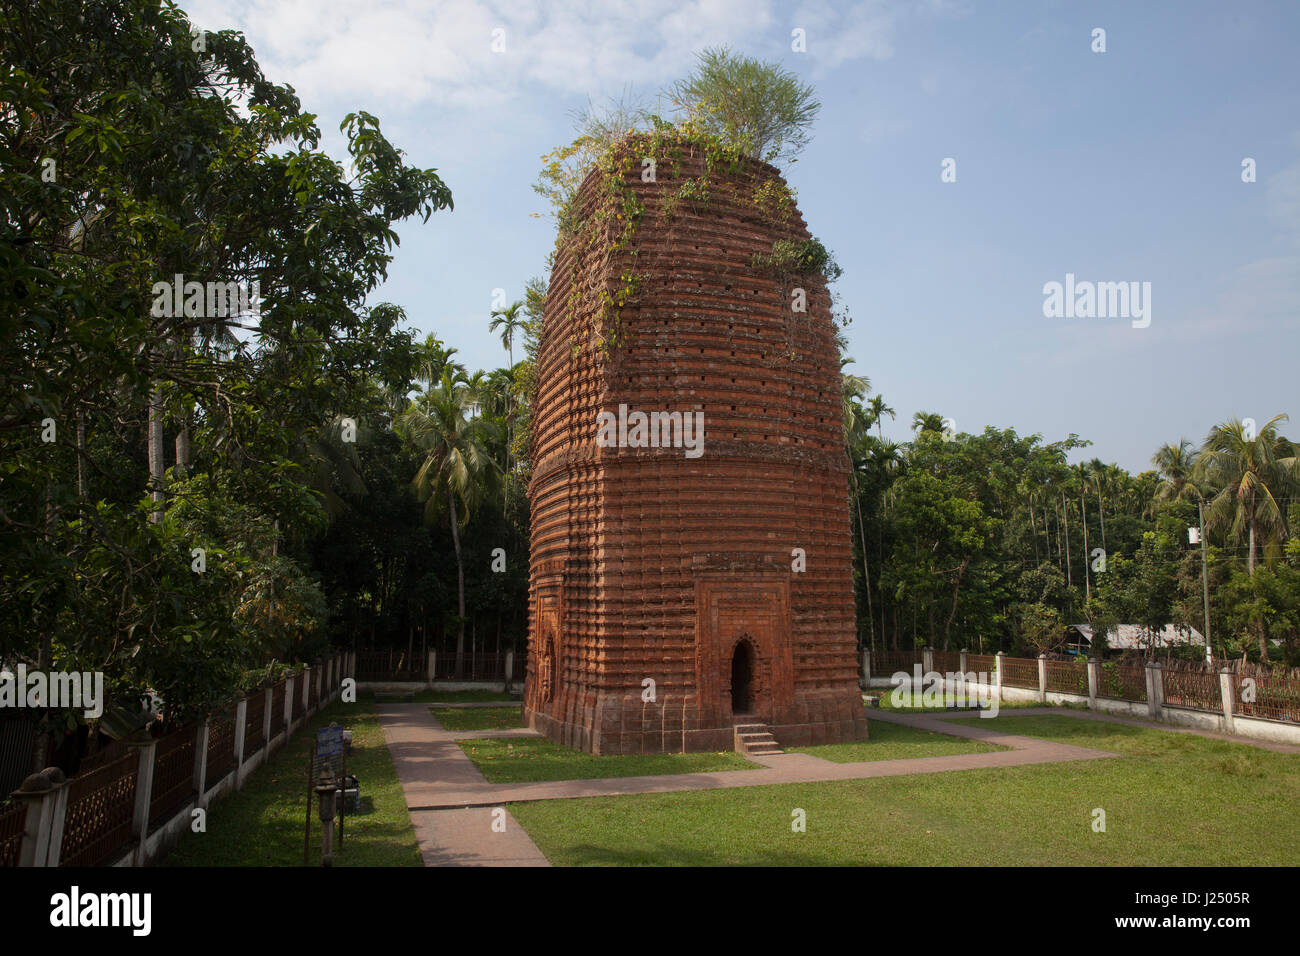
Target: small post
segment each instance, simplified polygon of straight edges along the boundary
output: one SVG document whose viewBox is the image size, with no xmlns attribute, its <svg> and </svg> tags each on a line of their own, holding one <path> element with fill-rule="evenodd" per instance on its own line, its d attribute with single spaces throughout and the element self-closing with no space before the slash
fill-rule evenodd
<svg viewBox="0 0 1300 956">
<path fill-rule="evenodd" d="M 291 675 L 286 678 L 285 701 L 285 717 L 284 721 L 286 730 L 286 739 L 293 731 L 293 715 L 294 711 L 293 700 L 295 685 L 295 676 Z"/>
<path fill-rule="evenodd" d="M 138 842 L 135 852 L 135 866 L 143 866 L 146 862 L 145 853 L 152 794 L 152 783 L 157 743 L 153 738 L 142 741 L 128 741 L 128 747 L 138 751 L 138 764 L 134 811 L 132 825 L 132 835 Z"/>
<path fill-rule="evenodd" d="M 301 692 L 301 700 L 302 718 L 304 721 L 310 716 L 309 697 L 309 688 L 311 676 L 310 671 L 310 667 L 304 666 L 300 672 L 302 677 Z"/>
<path fill-rule="evenodd" d="M 67 779 L 60 769 L 52 767 L 28 776 L 12 797 L 18 802 L 27 806 L 18 863 L 19 867 L 39 867 L 58 866 L 61 847 L 63 815 L 66 810 L 68 785 Z"/>
<path fill-rule="evenodd" d="M 934 670 L 933 663 L 933 650 L 929 646 L 922 649 L 922 662 L 923 674 L 929 674 Z"/>
<path fill-rule="evenodd" d="M 327 771 L 322 767 L 315 790 L 319 800 L 319 816 L 322 826 L 321 846 L 322 852 L 322 867 L 332 867 L 333 857 L 333 848 L 332 843 L 337 787 L 329 778 Z"/>
<path fill-rule="evenodd" d="M 995 656 L 995 683 L 998 700 L 1002 703 L 1003 697 L 1003 670 L 1004 652 L 999 650 Z"/>
<path fill-rule="evenodd" d="M 504 671 L 504 685 L 503 689 L 506 694 L 510 693 L 511 686 L 513 679 L 513 673 L 514 655 L 513 651 L 508 651 L 505 656 Z"/>
<path fill-rule="evenodd" d="M 1046 703 L 1046 686 L 1047 682 L 1046 671 L 1046 667 L 1047 659 L 1045 654 L 1041 653 L 1038 657 L 1038 697 L 1040 703 Z"/>
<path fill-rule="evenodd" d="M 265 692 L 265 696 L 263 722 L 263 748 L 269 757 L 271 741 L 271 729 L 273 713 L 274 688 L 268 688 Z"/>
<path fill-rule="evenodd" d="M 193 785 L 196 792 L 196 806 L 201 807 L 206 807 L 205 795 L 206 786 L 207 753 L 210 734 L 210 720 L 204 720 L 197 729 L 196 734 L 193 779 Z"/>
<path fill-rule="evenodd" d="M 242 775 L 240 771 L 244 761 L 244 745 L 247 716 L 247 698 L 239 700 L 236 708 L 235 729 L 235 785 L 236 789 L 240 788 Z"/>
<path fill-rule="evenodd" d="M 872 650 L 869 648 L 863 651 L 863 671 L 867 685 L 869 688 L 872 675 Z"/>
<path fill-rule="evenodd" d="M 967 672 L 967 659 L 968 649 L 964 647 L 959 651 L 960 659 L 959 670 L 964 676 Z"/>
<path fill-rule="evenodd" d="M 1163 686 L 1161 664 L 1157 661 L 1147 661 L 1145 674 L 1149 714 L 1150 718 L 1157 721 L 1162 719 L 1162 708 Z"/>
<path fill-rule="evenodd" d="M 1087 663 L 1088 689 L 1088 705 L 1090 709 L 1096 709 L 1096 700 L 1098 692 L 1100 676 L 1100 661 L 1094 658 L 1088 658 Z"/>
<path fill-rule="evenodd" d="M 1219 671 L 1221 700 L 1223 710 L 1224 728 L 1227 733 L 1235 733 L 1234 708 L 1235 697 L 1233 682 L 1233 676 L 1229 668 L 1225 666 Z"/>
</svg>

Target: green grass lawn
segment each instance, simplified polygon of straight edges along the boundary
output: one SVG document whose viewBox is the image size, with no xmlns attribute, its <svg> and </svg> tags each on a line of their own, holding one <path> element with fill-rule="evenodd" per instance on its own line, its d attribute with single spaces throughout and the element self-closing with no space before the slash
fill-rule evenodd
<svg viewBox="0 0 1300 956">
<path fill-rule="evenodd" d="M 457 691 L 425 689 L 411 692 L 412 703 L 442 703 L 487 702 L 499 701 L 503 703 L 518 699 L 506 693 L 483 689 L 465 690 Z M 365 691 L 358 695 L 361 702 L 375 702 L 376 698 L 374 691 Z M 407 692 L 392 691 L 379 693 L 383 696 L 390 697 L 404 697 Z"/>
<path fill-rule="evenodd" d="M 963 718 L 972 724 L 1109 751 L 1117 758 L 851 781 L 516 804 L 510 810 L 553 864 L 561 865 L 1131 865 L 1294 866 L 1300 858 L 1300 816 L 1295 812 L 1300 785 L 1300 755 L 1280 754 L 1229 742 L 1064 716 L 1003 716 L 994 719 Z M 792 810 L 806 811 L 806 833 L 791 832 Z M 1094 807 L 1106 812 L 1106 832 L 1093 832 Z"/>
<path fill-rule="evenodd" d="M 521 705 L 504 707 L 478 708 L 430 708 L 433 715 L 445 729 L 455 731 L 461 730 L 510 729 L 524 726 Z"/>
<path fill-rule="evenodd" d="M 620 755 L 594 755 L 558 745 L 544 738 L 490 738 L 461 741 L 460 746 L 490 783 L 507 783 L 586 779 L 754 769 L 759 767 L 733 752 L 674 754 Z"/>
<path fill-rule="evenodd" d="M 230 793 L 209 807 L 206 833 L 186 833 L 161 865 L 170 866 L 301 866 L 303 861 L 306 806 L 306 764 L 314 744 L 316 730 L 335 721 L 354 731 L 354 746 L 347 762 L 348 772 L 359 777 L 363 813 L 346 817 L 343 850 L 335 849 L 334 866 L 422 866 L 422 861 L 403 795 L 373 705 L 361 701 L 356 704 L 335 703 L 313 717 L 308 727 L 301 728 L 286 745 L 249 777 L 241 791 Z M 311 862 L 320 866 L 320 824 L 313 800 Z"/>
<path fill-rule="evenodd" d="M 878 720 L 870 722 L 870 739 L 866 741 L 841 743 L 788 749 L 790 753 L 798 752 L 840 763 L 992 752 L 1006 748 L 977 741 L 927 731 Z"/>
</svg>

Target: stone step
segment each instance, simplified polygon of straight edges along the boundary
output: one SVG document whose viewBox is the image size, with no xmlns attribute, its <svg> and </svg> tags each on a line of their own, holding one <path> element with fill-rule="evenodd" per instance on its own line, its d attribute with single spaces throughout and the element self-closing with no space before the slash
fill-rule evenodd
<svg viewBox="0 0 1300 956">
<path fill-rule="evenodd" d="M 736 751 L 744 755 L 751 756 L 761 756 L 778 755 L 783 753 L 779 743 L 771 732 L 762 724 L 744 724 L 735 726 Z"/>
</svg>

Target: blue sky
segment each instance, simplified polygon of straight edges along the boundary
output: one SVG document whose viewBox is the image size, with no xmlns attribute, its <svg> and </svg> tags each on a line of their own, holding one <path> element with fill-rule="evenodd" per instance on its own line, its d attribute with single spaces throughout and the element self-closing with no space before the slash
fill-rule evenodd
<svg viewBox="0 0 1300 956">
<path fill-rule="evenodd" d="M 696 51 L 716 44 L 780 63 L 814 85 L 823 104 L 812 143 L 787 174 L 809 228 L 833 250 L 846 273 L 836 286 L 854 319 L 848 333 L 855 366 L 899 413 L 884 434 L 906 440 L 915 410 L 949 415 L 961 432 L 1008 426 L 1053 440 L 1073 432 L 1095 443 L 1082 454 L 1144 470 L 1158 444 L 1184 437 L 1199 441 L 1212 424 L 1230 417 L 1298 416 L 1284 432 L 1300 438 L 1300 60 L 1300 5 L 1293 2 L 956 2 L 781 3 L 770 0 L 569 3 L 310 0 L 181 0 L 198 27 L 244 31 L 270 79 L 293 85 L 326 132 L 328 149 L 343 158 L 337 126 L 347 111 L 366 109 L 415 165 L 436 167 L 455 195 L 455 211 L 398 226 L 403 241 L 376 300 L 399 303 L 420 332 L 435 331 L 472 368 L 504 365 L 504 350 L 486 328 L 494 288 L 518 299 L 529 276 L 543 274 L 554 230 L 532 188 L 543 154 L 573 138 L 571 111 L 632 89 L 649 97 L 690 70 Z M 1069 273 L 1081 280 L 1151 282 L 1151 324 L 1139 329 L 1123 318 L 1045 318 L 1043 286 Z M 941 162 L 955 158 L 957 182 L 940 182 Z M 1255 159 L 1257 182 L 1241 182 L 1245 157 Z M 1106 53 L 1092 52 L 1094 28 L 1105 29 Z M 795 28 L 806 31 L 806 53 L 790 49 Z M 490 50 L 495 29 L 504 30 L 505 53 Z"/>
</svg>

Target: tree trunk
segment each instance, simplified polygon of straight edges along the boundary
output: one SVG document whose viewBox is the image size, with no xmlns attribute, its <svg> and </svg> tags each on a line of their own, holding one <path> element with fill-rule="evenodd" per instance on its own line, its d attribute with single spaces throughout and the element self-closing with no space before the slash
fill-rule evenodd
<svg viewBox="0 0 1300 956">
<path fill-rule="evenodd" d="M 1031 541 L 1032 539 L 1035 555 L 1035 561 L 1036 567 L 1040 562 L 1039 549 L 1036 536 L 1036 525 L 1034 515 L 1034 510 L 1032 503 L 1029 508 L 1029 515 L 1031 523 Z"/>
<path fill-rule="evenodd" d="M 960 586 L 971 560 L 969 556 L 964 558 L 958 570 L 956 579 L 953 586 L 952 599 L 949 613 L 945 622 L 944 645 L 944 650 L 950 650 L 950 635 L 951 625 L 955 617 L 958 601 Z"/>
<path fill-rule="evenodd" d="M 76 441 L 78 497 L 83 503 L 88 497 L 88 486 L 85 466 L 86 454 L 86 439 L 84 411 L 79 408 L 76 414 Z"/>
<path fill-rule="evenodd" d="M 865 534 L 860 504 L 860 498 L 855 490 L 855 500 L 859 529 L 859 537 L 862 549 L 862 555 L 864 574 L 864 581 L 868 607 L 869 639 L 869 647 L 874 651 L 874 622 L 871 592 L 871 582 L 866 547 Z"/>
<path fill-rule="evenodd" d="M 175 470 L 179 475 L 187 472 L 190 459 L 190 439 L 188 417 L 183 412 L 175 440 L 175 453 L 176 459 Z"/>
<path fill-rule="evenodd" d="M 450 521 L 458 573 L 458 607 L 459 613 L 455 672 L 457 679 L 461 678 L 463 671 L 463 658 L 465 647 L 465 588 L 463 564 L 458 526 L 458 518 L 454 493 L 448 490 Z"/>
<path fill-rule="evenodd" d="M 1068 509 L 1065 497 L 1062 491 L 1062 513 L 1064 517 L 1064 538 L 1065 558 L 1067 578 L 1067 584 L 1072 587 L 1072 575 L 1071 560 L 1069 548 Z"/>
<path fill-rule="evenodd" d="M 1100 519 L 1100 526 L 1103 552 L 1107 548 L 1105 535 L 1104 512 L 1104 504 L 1101 496 L 1100 489 L 1098 489 L 1098 499 Z"/>
<path fill-rule="evenodd" d="M 1085 500 L 1081 490 L 1081 518 L 1083 541 L 1083 550 L 1085 581 L 1086 599 L 1090 601 L 1090 582 L 1089 553 L 1087 537 L 1086 516 L 1086 509 Z"/>
<path fill-rule="evenodd" d="M 165 466 L 163 446 L 163 413 L 161 388 L 155 385 L 150 395 L 148 409 L 148 457 L 150 488 L 150 495 L 154 504 L 149 521 L 156 524 L 162 522 L 164 510 L 164 494 L 163 485 Z"/>
</svg>

